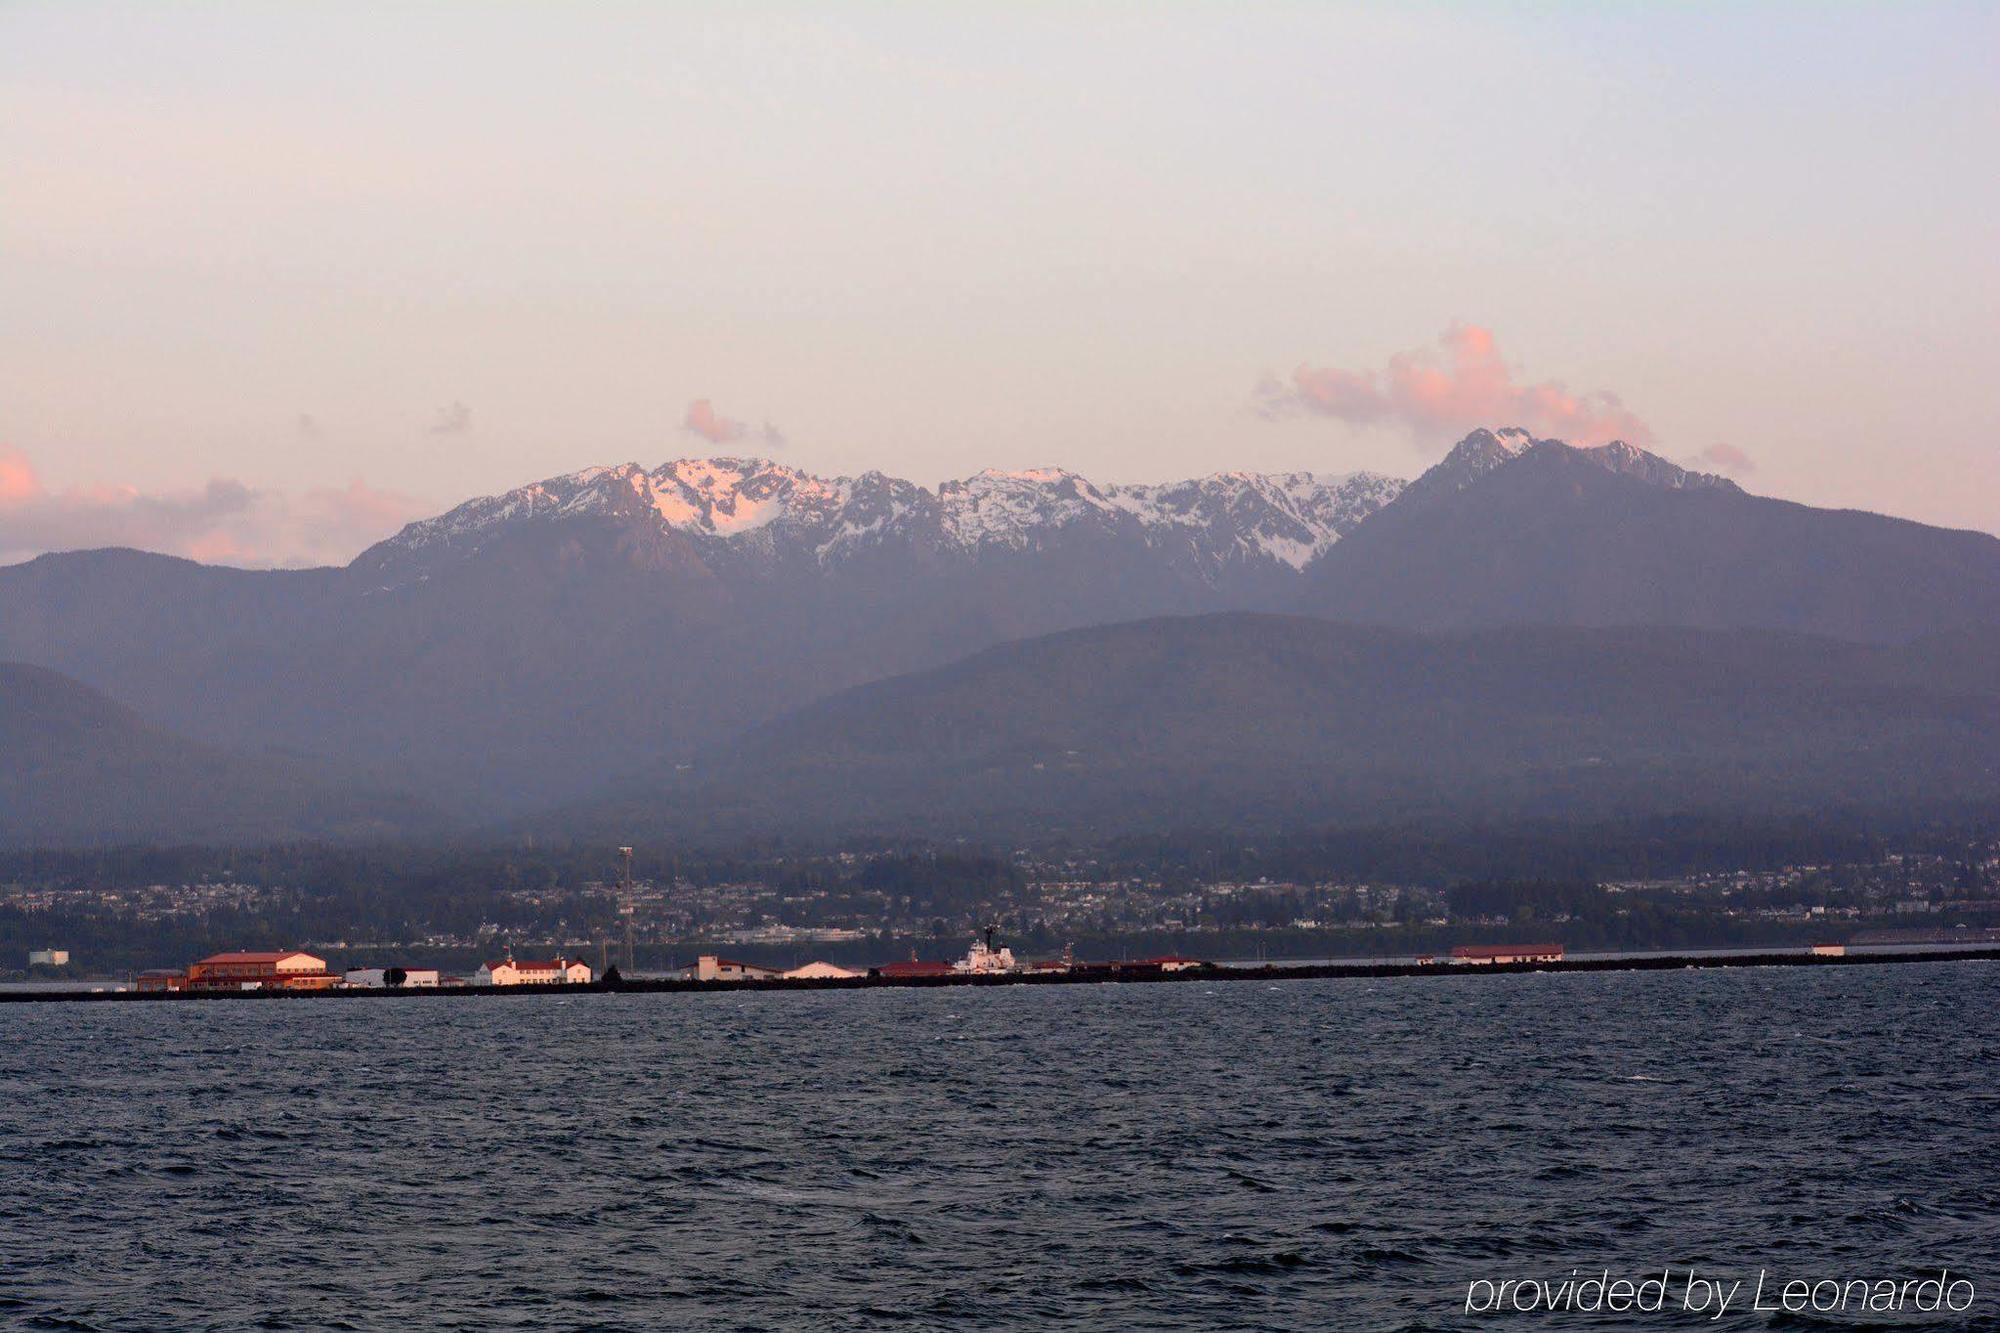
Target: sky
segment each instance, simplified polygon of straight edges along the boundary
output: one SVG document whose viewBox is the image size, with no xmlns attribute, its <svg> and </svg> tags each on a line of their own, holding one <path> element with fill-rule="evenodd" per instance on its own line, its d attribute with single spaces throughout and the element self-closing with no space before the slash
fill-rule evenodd
<svg viewBox="0 0 2000 1333">
<path fill-rule="evenodd" d="M 2000 7 L 1989 4 L 854 4 L 0 3 L 0 556 L 120 543 L 246 565 L 341 562 L 413 516 L 583 466 L 724 452 L 766 456 L 826 475 L 877 469 L 929 484 L 989 467 L 1065 466 L 1105 482 L 1162 480 L 1235 469 L 1416 474 L 1473 425 L 1519 425 L 1580 443 L 1620 436 L 1786 498 L 2000 531 Z"/>
</svg>

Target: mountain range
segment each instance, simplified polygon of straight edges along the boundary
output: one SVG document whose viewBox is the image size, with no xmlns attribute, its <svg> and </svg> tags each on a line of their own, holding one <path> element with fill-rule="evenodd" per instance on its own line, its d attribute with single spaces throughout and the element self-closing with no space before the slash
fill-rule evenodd
<svg viewBox="0 0 2000 1333">
<path fill-rule="evenodd" d="M 416 523 L 362 555 L 355 567 L 391 586 L 432 573 L 441 562 L 469 559 L 523 529 L 603 520 L 635 539 L 684 542 L 710 568 L 762 574 L 835 571 L 895 556 L 933 569 L 1090 540 L 1148 549 L 1163 568 L 1211 584 L 1271 563 L 1300 570 L 1402 490 L 1403 482 L 1365 472 L 1341 475 L 1224 473 L 1168 485 L 1101 486 L 1065 469 L 990 470 L 931 489 L 878 473 L 824 479 L 763 459 L 707 458 L 675 460 L 649 472 L 636 464 L 588 469 L 463 504 L 442 516 Z"/>
<path fill-rule="evenodd" d="M 1475 431 L 1411 483 L 1369 474 L 1224 474 L 1164 485 L 1101 485 L 1062 469 L 983 473 L 930 488 L 878 474 L 829 479 L 763 460 L 717 458 L 587 469 L 470 502 L 412 525 L 338 569 L 249 572 L 119 549 L 54 554 L 0 570 L 0 657 L 64 673 L 210 753 L 295 756 L 366 790 L 413 789 L 462 826 L 595 799 L 634 801 L 633 774 L 664 791 L 779 720 L 844 691 L 943 667 L 1000 645 L 1166 616 L 1296 615 L 1446 635 L 1487 628 L 1650 625 L 1890 646 L 2000 622 L 2000 539 L 1772 500 L 1621 443 L 1581 450 L 1512 430 Z"/>
</svg>

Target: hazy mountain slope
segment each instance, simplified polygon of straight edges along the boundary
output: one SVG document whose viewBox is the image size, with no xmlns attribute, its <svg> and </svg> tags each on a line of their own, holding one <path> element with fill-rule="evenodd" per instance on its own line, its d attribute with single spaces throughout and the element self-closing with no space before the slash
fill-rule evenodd
<svg viewBox="0 0 2000 1333">
<path fill-rule="evenodd" d="M 1464 446 L 1308 568 L 1299 610 L 1329 618 L 1421 628 L 1460 628 L 1518 623 L 1590 625 L 1647 624 L 1784 629 L 1863 641 L 1891 642 L 1971 624 L 2000 622 L 2000 539 L 1851 511 L 1828 511 L 1746 494 L 1731 485 L 1671 484 L 1545 440 L 1466 476 Z"/>
<path fill-rule="evenodd" d="M 568 817 L 606 837 L 849 830 L 1016 833 L 1411 819 L 1896 805 L 2000 797 L 2000 686 L 1974 669 L 2000 646 L 1992 634 L 1889 649 L 1762 632 L 1524 628 L 1437 637 L 1288 617 L 1220 614 L 1081 630 L 988 650 L 954 666 L 853 689 L 759 730 L 740 745 Z"/>
<path fill-rule="evenodd" d="M 420 801 L 340 786 L 312 768 L 282 760 L 234 755 L 156 730 L 94 690 L 50 670 L 0 662 L 0 843 L 23 845 L 166 841 L 254 842 L 301 837 L 372 837 L 437 831 L 437 819 Z"/>
<path fill-rule="evenodd" d="M 1005 639 L 1144 615 L 1283 605 L 1296 595 L 1298 569 L 1394 494 L 1401 484 L 1377 477 L 1227 474 L 1160 487 L 1099 487 L 1066 471 L 987 472 L 932 490 L 877 474 L 829 480 L 758 460 L 711 459 L 587 470 L 462 505 L 370 549 L 345 570 L 274 573 L 217 569 L 118 550 L 51 556 L 0 571 L 0 654 L 74 674 L 166 726 L 233 749 L 277 747 L 400 777 L 468 815 L 526 809 L 595 788 L 609 777 L 689 754 L 841 687 L 949 661 Z"/>
<path fill-rule="evenodd" d="M 126 551 L 76 552 L 0 569 L 0 658 L 45 665 L 103 690 L 162 728 L 228 749 L 319 757 L 342 771 L 387 775 L 466 819 L 501 817 L 575 799 L 617 776 L 675 763 L 848 686 L 943 665 L 1007 640 L 1161 615 L 1302 610 L 1325 617 L 1411 626 L 1645 623 L 1797 628 L 1883 642 L 2000 614 L 2000 541 L 1766 500 L 1622 444 L 1579 452 L 1509 430 L 1475 433 L 1410 486 L 1378 476 L 1226 473 L 1158 486 L 1102 485 L 1061 469 L 988 471 L 932 489 L 876 473 L 833 479 L 758 460 L 718 458 L 588 469 L 468 503 L 407 528 L 340 570 L 244 572 Z"/>
</svg>

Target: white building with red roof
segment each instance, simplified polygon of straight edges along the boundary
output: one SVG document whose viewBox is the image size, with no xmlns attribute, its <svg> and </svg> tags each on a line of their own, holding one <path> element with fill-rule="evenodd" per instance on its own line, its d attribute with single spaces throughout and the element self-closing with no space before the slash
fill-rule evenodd
<svg viewBox="0 0 2000 1333">
<path fill-rule="evenodd" d="M 548 960 L 517 960 L 510 956 L 501 960 L 483 962 L 472 978 L 472 984 L 480 986 L 587 984 L 593 980 L 593 971 L 587 963 L 561 956 Z"/>
</svg>

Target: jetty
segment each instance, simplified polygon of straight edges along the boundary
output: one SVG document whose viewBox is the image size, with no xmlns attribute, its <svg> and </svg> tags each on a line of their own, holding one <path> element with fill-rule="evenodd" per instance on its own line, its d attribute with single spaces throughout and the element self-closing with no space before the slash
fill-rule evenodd
<svg viewBox="0 0 2000 1333">
<path fill-rule="evenodd" d="M 2000 962 L 2000 946 L 1828 953 L 1805 950 L 1772 952 L 1657 954 L 1534 961 L 1496 961 L 1468 967 L 1432 962 L 1346 962 L 1246 965 L 1174 960 L 1182 966 L 1158 966 L 1159 960 L 1077 965 L 1066 970 L 982 971 L 873 969 L 860 976 L 746 977 L 708 981 L 688 976 L 604 978 L 583 982 L 521 985 L 177 990 L 0 990 L 0 1003 L 166 1003 L 478 998 L 516 998 L 554 995 L 692 994 L 837 991 L 908 988 L 1270 982 L 1331 979 L 1475 979 L 1540 974 L 1667 971 L 1781 967 L 1839 968 L 1931 963 Z"/>
</svg>

